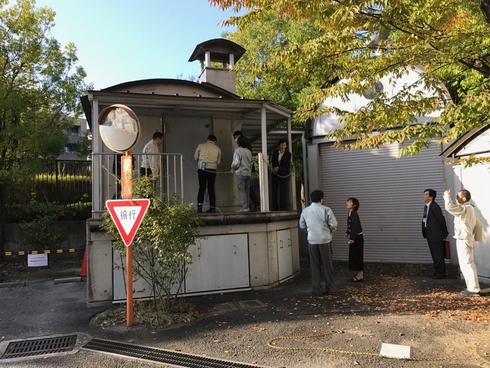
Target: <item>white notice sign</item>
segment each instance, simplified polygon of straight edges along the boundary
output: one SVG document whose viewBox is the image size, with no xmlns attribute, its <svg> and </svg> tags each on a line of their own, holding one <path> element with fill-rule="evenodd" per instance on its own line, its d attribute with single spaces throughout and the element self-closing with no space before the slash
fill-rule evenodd
<svg viewBox="0 0 490 368">
<path fill-rule="evenodd" d="M 42 253 L 44 254 L 28 254 L 27 259 L 28 257 L 28 267 L 37 267 L 48 266 L 48 254 Z"/>
</svg>

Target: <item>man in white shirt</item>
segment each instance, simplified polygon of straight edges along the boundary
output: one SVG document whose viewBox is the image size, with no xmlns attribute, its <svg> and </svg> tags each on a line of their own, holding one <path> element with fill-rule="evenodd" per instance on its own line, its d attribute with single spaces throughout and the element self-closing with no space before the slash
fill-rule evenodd
<svg viewBox="0 0 490 368">
<path fill-rule="evenodd" d="M 143 150 L 143 154 L 141 163 L 140 174 L 142 176 L 152 176 L 154 180 L 157 180 L 160 175 L 161 162 L 159 154 L 160 153 L 159 148 L 163 143 L 163 134 L 157 131 L 153 135 L 153 139 L 144 146 Z"/>
<path fill-rule="evenodd" d="M 474 207 L 469 202 L 472 196 L 468 190 L 464 189 L 458 192 L 456 196 L 457 205 L 453 203 L 450 197 L 450 190 L 446 190 L 444 193 L 445 207 L 447 212 L 454 216 L 454 237 L 456 241 L 458 260 L 461 271 L 465 279 L 467 289 L 460 292 L 464 295 L 471 296 L 476 296 L 480 294 L 480 287 L 478 279 L 476 266 L 474 260 L 474 246 L 475 242 L 474 235 L 474 231 L 476 224 L 476 215 Z"/>
</svg>

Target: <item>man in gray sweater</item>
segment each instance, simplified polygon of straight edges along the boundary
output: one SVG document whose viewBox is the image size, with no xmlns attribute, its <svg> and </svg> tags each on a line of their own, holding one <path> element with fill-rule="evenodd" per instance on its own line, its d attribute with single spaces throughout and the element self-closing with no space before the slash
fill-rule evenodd
<svg viewBox="0 0 490 368">
<path fill-rule="evenodd" d="M 307 232 L 308 236 L 310 262 L 312 285 L 312 292 L 313 296 L 330 295 L 334 293 L 332 246 L 332 234 L 337 228 L 337 221 L 331 209 L 323 205 L 324 193 L 319 190 L 314 190 L 310 196 L 312 204 L 304 209 L 301 214 L 299 225 L 301 229 Z M 321 286 L 321 269 L 323 265 L 325 288 Z"/>
</svg>

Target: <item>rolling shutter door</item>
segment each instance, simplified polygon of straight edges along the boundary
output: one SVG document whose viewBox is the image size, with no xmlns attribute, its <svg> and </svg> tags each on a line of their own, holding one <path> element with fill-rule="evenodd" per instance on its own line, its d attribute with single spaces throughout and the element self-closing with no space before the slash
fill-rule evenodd
<svg viewBox="0 0 490 368">
<path fill-rule="evenodd" d="M 331 207 L 339 224 L 333 239 L 333 251 L 335 260 L 348 260 L 348 245 L 344 237 L 347 220 L 346 200 L 350 197 L 357 197 L 360 202 L 359 216 L 361 220 L 365 242 L 364 261 L 377 262 L 429 263 L 432 261 L 426 240 L 422 237 L 421 224 L 424 203 L 422 198 L 424 190 L 429 188 L 437 191 L 436 201 L 440 204 L 447 221 L 451 220 L 444 210 L 443 193 L 444 189 L 443 162 L 440 156 L 441 147 L 435 143 L 415 156 L 396 159 L 399 146 L 395 144 L 384 146 L 378 149 L 345 151 L 333 148 L 330 144 L 322 144 L 320 148 L 322 189 L 325 194 L 324 205 Z"/>
</svg>

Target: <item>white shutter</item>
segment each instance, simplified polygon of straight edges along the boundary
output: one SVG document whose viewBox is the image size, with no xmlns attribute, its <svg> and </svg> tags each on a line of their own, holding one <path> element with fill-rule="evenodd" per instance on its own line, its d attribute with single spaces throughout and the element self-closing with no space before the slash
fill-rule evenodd
<svg viewBox="0 0 490 368">
<path fill-rule="evenodd" d="M 361 220 L 365 242 L 364 261 L 377 262 L 429 263 L 432 261 L 426 240 L 422 237 L 421 226 L 423 210 L 423 193 L 425 189 L 433 189 L 437 191 L 436 201 L 440 204 L 447 221 L 448 217 L 444 209 L 443 193 L 444 189 L 443 162 L 440 156 L 441 147 L 434 143 L 416 156 L 397 158 L 399 145 L 395 144 L 384 146 L 378 149 L 345 151 L 333 148 L 330 144 L 322 144 L 320 148 L 321 156 L 321 175 L 322 189 L 325 195 L 324 204 L 332 209 L 339 223 L 337 230 L 334 234 L 333 245 L 334 260 L 348 260 L 348 246 L 344 236 L 347 224 L 346 200 L 350 197 L 356 197 L 360 202 L 359 215 Z"/>
</svg>

